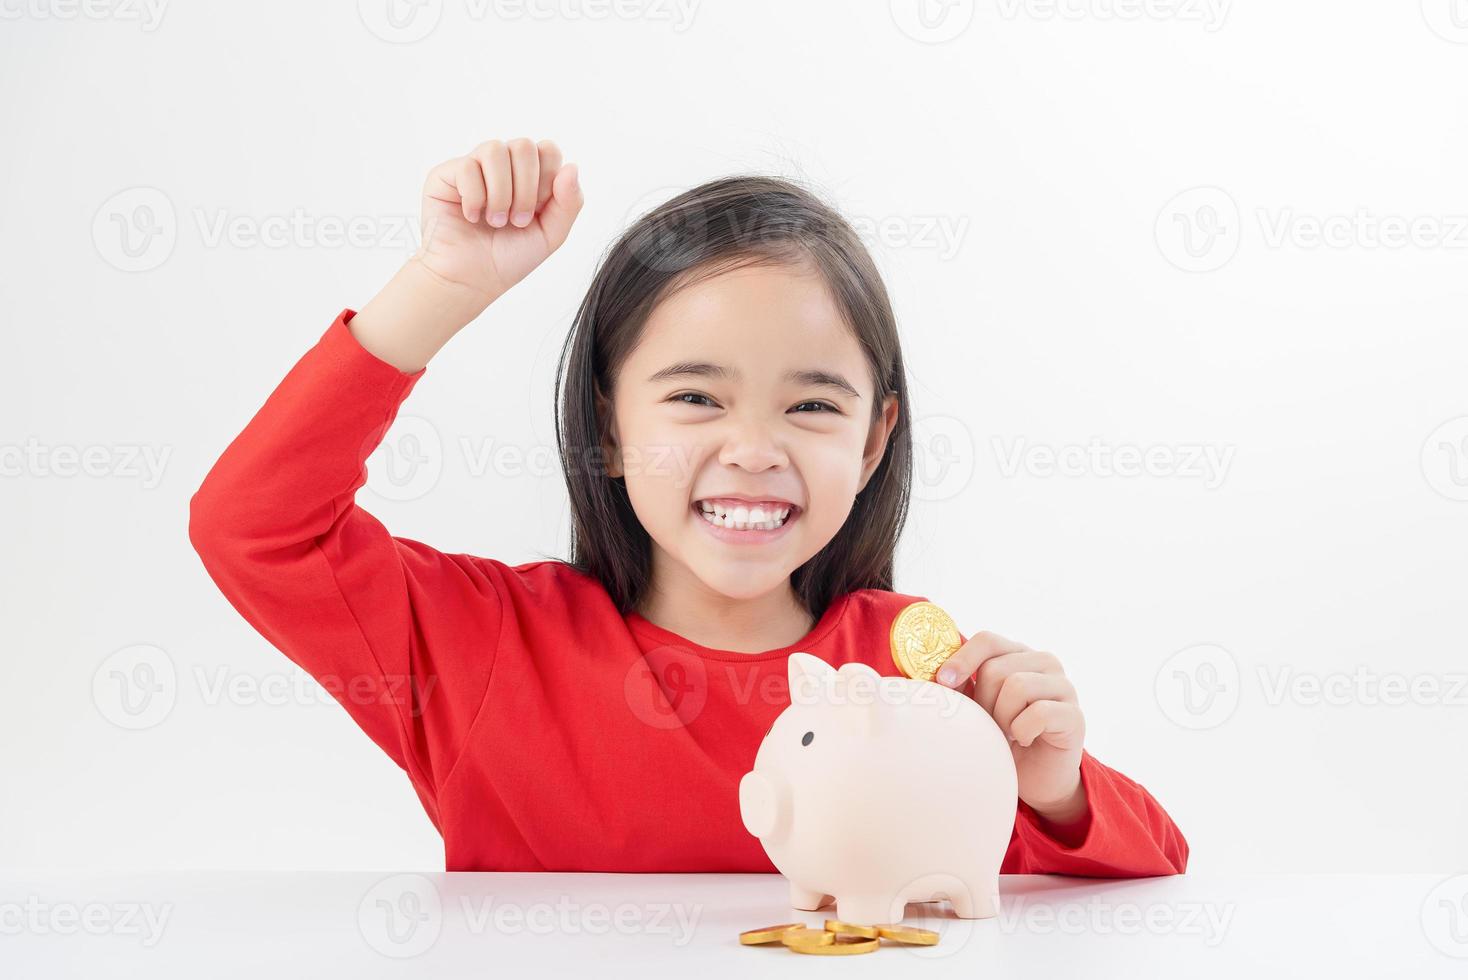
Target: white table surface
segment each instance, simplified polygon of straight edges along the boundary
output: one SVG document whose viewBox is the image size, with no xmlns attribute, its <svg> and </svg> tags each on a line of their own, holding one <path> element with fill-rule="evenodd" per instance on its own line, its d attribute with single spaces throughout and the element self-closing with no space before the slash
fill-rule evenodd
<svg viewBox="0 0 1468 980">
<path fill-rule="evenodd" d="M 742 930 L 797 919 L 816 926 L 834 910 L 800 913 L 789 908 L 785 879 L 775 875 L 232 872 L 90 873 L 0 871 L 0 976 L 7 978 L 76 977 L 435 977 L 518 978 L 544 975 L 720 977 L 817 974 L 1052 978 L 1155 977 L 1468 977 L 1468 875 L 1194 875 L 1127 880 L 1021 875 L 1001 877 L 1002 914 L 987 920 L 957 920 L 944 902 L 909 905 L 905 922 L 941 932 L 935 948 L 884 946 L 873 953 L 833 959 L 800 955 L 780 947 L 743 947 L 736 938 Z"/>
</svg>

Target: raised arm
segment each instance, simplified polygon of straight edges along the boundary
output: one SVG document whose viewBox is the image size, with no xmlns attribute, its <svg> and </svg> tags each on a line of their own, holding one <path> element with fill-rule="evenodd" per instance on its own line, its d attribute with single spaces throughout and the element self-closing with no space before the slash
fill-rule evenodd
<svg viewBox="0 0 1468 980">
<path fill-rule="evenodd" d="M 425 226 L 436 220 L 440 237 L 425 246 L 360 313 L 345 309 L 292 369 L 215 463 L 190 501 L 189 536 L 209 574 L 239 613 L 279 650 L 322 683 L 373 740 L 407 771 L 435 822 L 437 787 L 457 758 L 487 688 L 501 616 L 503 564 L 439 551 L 421 543 L 393 536 L 354 499 L 366 479 L 365 460 L 378 445 L 436 350 L 547 254 L 541 246 L 565 240 L 564 229 L 545 225 L 573 220 L 581 199 L 571 180 L 552 176 L 560 201 L 541 200 L 529 226 L 489 228 L 480 218 L 447 220 L 437 211 L 447 203 L 426 195 Z M 446 167 L 466 180 L 467 169 L 452 161 Z M 509 257 L 486 271 L 481 263 L 496 256 Z M 430 176 L 429 193 L 450 194 Z M 473 190 L 453 205 L 467 209 Z M 520 238 L 494 245 L 492 237 Z"/>
</svg>

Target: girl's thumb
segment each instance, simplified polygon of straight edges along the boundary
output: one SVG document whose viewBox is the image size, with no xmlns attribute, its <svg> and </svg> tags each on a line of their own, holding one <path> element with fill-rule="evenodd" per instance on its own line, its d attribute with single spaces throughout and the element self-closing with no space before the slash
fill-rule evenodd
<svg viewBox="0 0 1468 980">
<path fill-rule="evenodd" d="M 578 167 L 575 163 L 565 165 L 558 171 L 552 185 L 552 194 L 541 212 L 540 220 L 552 252 L 561 246 L 568 235 L 571 227 L 585 200 L 580 187 Z"/>
</svg>

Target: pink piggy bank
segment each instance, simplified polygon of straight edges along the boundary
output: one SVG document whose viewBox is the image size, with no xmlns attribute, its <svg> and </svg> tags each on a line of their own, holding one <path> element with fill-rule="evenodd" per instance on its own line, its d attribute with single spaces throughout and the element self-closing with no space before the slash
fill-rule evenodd
<svg viewBox="0 0 1468 980">
<path fill-rule="evenodd" d="M 795 652 L 788 659 L 791 705 L 779 715 L 758 749 L 753 770 L 743 776 L 738 791 L 743 822 L 790 884 L 793 908 L 813 911 L 834 900 L 838 919 L 861 924 L 900 923 L 907 903 L 949 899 L 960 918 L 988 918 L 997 913 L 999 869 L 1012 836 L 1017 810 L 1017 778 L 1009 742 L 991 716 L 971 698 L 937 683 L 881 675 L 864 663 L 847 663 L 838 670 L 809 653 Z"/>
</svg>

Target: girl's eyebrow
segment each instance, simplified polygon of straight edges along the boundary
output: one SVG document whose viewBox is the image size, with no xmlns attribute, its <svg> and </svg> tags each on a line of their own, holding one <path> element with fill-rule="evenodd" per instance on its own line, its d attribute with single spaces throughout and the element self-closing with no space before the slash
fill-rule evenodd
<svg viewBox="0 0 1468 980">
<path fill-rule="evenodd" d="M 708 377 L 738 382 L 740 375 L 738 369 L 706 362 L 684 361 L 675 363 L 656 372 L 648 378 L 649 383 L 655 383 L 679 377 Z M 859 393 L 841 374 L 821 369 L 805 369 L 788 371 L 784 380 L 795 382 L 806 387 L 821 387 L 834 389 L 854 398 L 861 398 Z"/>
</svg>

